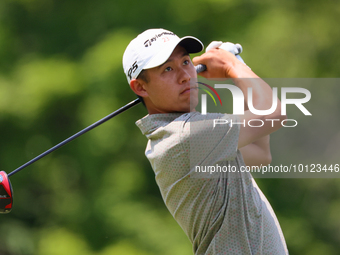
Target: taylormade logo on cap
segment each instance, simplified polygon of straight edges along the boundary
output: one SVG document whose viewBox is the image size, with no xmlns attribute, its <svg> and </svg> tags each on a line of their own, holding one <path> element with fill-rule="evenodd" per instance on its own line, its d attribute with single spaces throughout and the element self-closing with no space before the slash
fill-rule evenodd
<svg viewBox="0 0 340 255">
<path fill-rule="evenodd" d="M 164 29 L 150 29 L 143 32 L 130 42 L 125 51 L 123 57 L 123 67 L 129 84 L 132 79 L 136 79 L 143 69 L 148 69 L 156 67 L 164 63 L 169 58 L 176 46 L 180 44 L 182 46 L 190 53 L 196 53 L 201 51 L 204 47 L 200 40 L 194 37 L 188 36 L 180 38 L 172 32 Z"/>
<path fill-rule="evenodd" d="M 156 41 L 159 38 L 165 35 L 173 36 L 177 36 L 172 32 L 168 31 L 168 32 L 166 31 L 159 34 L 157 34 L 152 38 L 151 38 L 144 42 L 144 46 L 147 47 L 152 46 L 152 43 Z M 163 41 L 166 42 L 166 40 Z"/>
</svg>

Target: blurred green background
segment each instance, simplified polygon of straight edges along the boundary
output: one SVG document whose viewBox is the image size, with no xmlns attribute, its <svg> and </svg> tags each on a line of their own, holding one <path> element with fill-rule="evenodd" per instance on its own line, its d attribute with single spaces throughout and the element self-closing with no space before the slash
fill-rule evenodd
<svg viewBox="0 0 340 255">
<path fill-rule="evenodd" d="M 128 87 L 121 63 L 122 55 L 129 41 L 145 29 L 161 27 L 171 30 L 180 36 L 191 35 L 198 37 L 207 46 L 213 39 L 241 43 L 244 50 L 242 57 L 259 76 L 269 78 L 301 78 L 340 77 L 339 61 L 340 57 L 340 2 L 332 0 L 241 1 L 231 0 L 149 0 L 145 1 L 85 0 L 0 0 L 0 168 L 8 173 L 47 149 L 134 99 L 134 95 Z M 99 127 L 10 178 L 14 189 L 14 207 L 9 215 L 0 215 L 0 255 L 7 255 L 121 255 L 192 255 L 190 242 L 164 206 L 149 163 L 143 154 L 147 140 L 133 122 L 147 114 L 146 110 L 140 105 Z M 340 254 L 340 179 L 258 179 L 257 182 L 271 203 L 279 219 L 291 254 L 326 255 Z M 296 141 L 299 137 L 285 138 L 279 131 L 272 139 L 274 162 L 289 162 L 290 157 L 308 152 L 298 147 L 293 148 L 288 141 Z M 332 153 L 339 160 L 340 134 L 334 141 Z M 339 108 L 334 115 L 328 119 L 339 119 Z M 330 96 L 320 88 L 320 92 L 326 99 Z M 280 149 L 279 142 L 284 140 L 285 150 Z M 333 95 L 332 102 L 339 107 L 338 100 Z"/>
</svg>

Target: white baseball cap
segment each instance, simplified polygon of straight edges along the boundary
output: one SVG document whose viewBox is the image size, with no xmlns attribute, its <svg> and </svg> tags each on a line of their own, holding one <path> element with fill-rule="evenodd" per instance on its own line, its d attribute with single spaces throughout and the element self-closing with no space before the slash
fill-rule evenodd
<svg viewBox="0 0 340 255">
<path fill-rule="evenodd" d="M 187 36 L 180 38 L 172 32 L 164 29 L 149 29 L 140 34 L 130 42 L 125 51 L 123 57 L 123 67 L 129 84 L 132 79 L 137 78 L 140 73 L 143 69 L 148 69 L 156 67 L 164 63 L 169 58 L 176 46 L 180 44 L 182 46 L 186 49 L 188 53 L 197 53 L 203 50 L 204 47 L 201 41 L 196 38 L 191 36 Z"/>
</svg>

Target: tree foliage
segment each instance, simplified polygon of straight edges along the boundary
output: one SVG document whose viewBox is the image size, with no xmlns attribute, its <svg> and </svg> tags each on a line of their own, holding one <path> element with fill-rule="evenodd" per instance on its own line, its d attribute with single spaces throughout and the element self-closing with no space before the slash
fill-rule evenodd
<svg viewBox="0 0 340 255">
<path fill-rule="evenodd" d="M 122 55 L 129 41 L 145 29 L 161 27 L 174 31 L 180 36 L 191 35 L 198 37 L 207 45 L 212 40 L 239 42 L 243 47 L 242 57 L 259 76 L 267 78 L 339 78 L 340 38 L 338 26 L 340 19 L 340 3 L 331 0 L 321 1 L 289 0 L 285 1 L 187 0 L 114 1 L 110 0 L 1 0 L 0 8 L 0 169 L 9 172 L 59 142 L 136 98 L 128 86 L 122 68 Z M 102 255 L 110 254 L 139 255 L 192 255 L 190 242 L 165 207 L 154 180 L 154 174 L 144 154 L 146 139 L 133 122 L 146 115 L 146 110 L 140 105 L 97 128 L 10 178 L 14 189 L 14 207 L 10 215 L 0 215 L 0 255 L 59 255 L 63 254 Z M 258 179 L 258 183 L 270 201 L 279 219 L 291 254 L 339 254 L 340 246 L 340 187 L 338 179 Z M 324 89 L 321 84 L 316 91 L 322 103 L 332 109 L 332 113 L 323 115 L 323 122 L 333 123 L 331 130 L 321 129 L 314 133 L 305 129 L 277 132 L 272 138 L 274 163 L 280 164 L 297 158 L 312 159 L 311 141 L 318 147 L 318 135 L 324 133 L 332 134 L 324 153 L 318 154 L 318 160 L 339 160 L 340 133 L 338 128 L 339 104 L 335 91 L 340 91 L 336 86 Z"/>
</svg>

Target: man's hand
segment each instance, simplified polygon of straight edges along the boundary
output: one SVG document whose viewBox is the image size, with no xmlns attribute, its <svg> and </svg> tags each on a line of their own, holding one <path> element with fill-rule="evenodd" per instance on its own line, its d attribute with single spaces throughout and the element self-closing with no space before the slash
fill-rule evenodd
<svg viewBox="0 0 340 255">
<path fill-rule="evenodd" d="M 260 110 L 266 110 L 271 108 L 272 104 L 272 88 L 261 79 L 246 65 L 237 59 L 234 54 L 219 48 L 215 49 L 213 48 L 202 55 L 193 59 L 194 65 L 203 64 L 207 66 L 207 70 L 198 74 L 206 78 L 232 78 L 237 86 L 241 89 L 245 100 L 245 108 L 248 109 L 248 89 L 252 88 L 252 99 L 254 108 Z M 253 143 L 277 130 L 281 127 L 280 122 L 287 117 L 281 115 L 281 104 L 279 99 L 277 99 L 276 111 L 268 115 L 258 115 L 254 114 L 248 110 L 246 110 L 244 116 L 240 117 L 240 122 L 244 121 L 246 123 L 253 119 L 258 119 L 263 121 L 263 126 L 259 127 L 252 127 L 248 125 L 245 126 L 241 125 L 238 143 L 238 148 L 241 148 L 250 145 L 254 147 Z M 273 124 L 265 119 L 275 119 L 280 121 Z M 243 78 L 257 78 L 255 79 L 241 79 Z"/>
<path fill-rule="evenodd" d="M 236 56 L 230 52 L 222 49 L 217 48 L 217 49 L 213 48 L 208 51 L 200 56 L 193 58 L 194 65 L 203 64 L 207 66 L 207 70 L 198 74 L 206 78 L 257 78 L 258 76 L 253 72 L 246 65 L 236 58 Z"/>
</svg>

